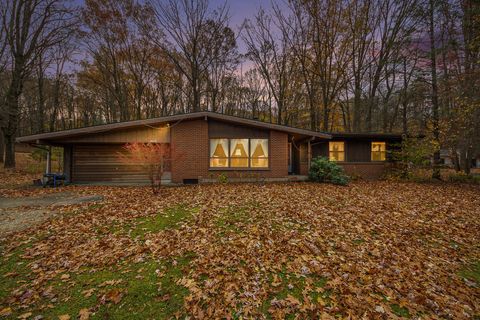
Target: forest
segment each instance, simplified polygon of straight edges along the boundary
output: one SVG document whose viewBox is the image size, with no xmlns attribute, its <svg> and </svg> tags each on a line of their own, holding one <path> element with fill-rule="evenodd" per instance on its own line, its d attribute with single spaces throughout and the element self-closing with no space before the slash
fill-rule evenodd
<svg viewBox="0 0 480 320">
<path fill-rule="evenodd" d="M 434 163 L 440 162 L 440 148 L 448 150 L 461 168 L 480 150 L 480 2 L 473 0 L 290 0 L 272 1 L 238 25 L 231 23 L 230 2 L 215 2 L 207 0 L 87 0 L 83 1 L 49 0 L 0 0 L 0 159 L 6 168 L 15 168 L 14 140 L 19 136 L 72 128 L 206 110 L 319 131 L 348 132 L 401 133 L 410 137 L 425 137 Z"/>
</svg>

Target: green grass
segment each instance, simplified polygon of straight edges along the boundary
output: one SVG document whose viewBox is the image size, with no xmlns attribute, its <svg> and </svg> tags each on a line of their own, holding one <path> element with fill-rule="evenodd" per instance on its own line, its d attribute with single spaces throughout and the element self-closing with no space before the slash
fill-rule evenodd
<svg viewBox="0 0 480 320">
<path fill-rule="evenodd" d="M 365 239 L 357 238 L 359 239 L 354 239 L 353 242 L 355 245 L 359 245 L 365 243 Z"/>
<path fill-rule="evenodd" d="M 223 231 L 228 232 L 233 232 L 240 233 L 242 229 L 242 225 L 245 225 L 248 221 L 249 216 L 247 207 L 227 207 L 222 213 L 216 220 L 216 226 Z M 224 235 L 221 232 L 220 235 Z"/>
<path fill-rule="evenodd" d="M 460 272 L 460 276 L 469 280 L 477 283 L 477 285 L 480 285 L 480 261 L 476 261 L 470 265 L 463 268 Z"/>
<path fill-rule="evenodd" d="M 221 211 L 220 215 L 217 218 L 215 223 L 217 228 L 221 229 L 220 236 L 230 232 L 239 233 L 243 232 L 246 226 L 250 225 L 256 221 L 252 217 L 252 210 L 256 210 L 260 207 L 260 203 L 253 201 L 245 203 L 246 204 L 242 206 L 230 206 Z"/>
<path fill-rule="evenodd" d="M 0 260 L 0 304 L 10 295 L 11 291 L 18 287 L 23 283 L 29 281 L 30 277 L 31 270 L 28 266 L 28 260 L 22 258 L 21 256 L 30 245 L 31 244 L 23 244 L 11 252 L 7 253 L 3 253 L 3 250 L 0 251 L 2 256 Z"/>
<path fill-rule="evenodd" d="M 450 182 L 461 183 L 480 184 L 480 175 L 476 175 L 472 174 L 468 175 L 464 174 L 453 174 L 448 177 Z"/>
<path fill-rule="evenodd" d="M 409 312 L 408 308 L 404 307 L 399 306 L 401 305 L 395 304 L 391 304 L 390 306 L 394 314 L 400 317 L 410 318 L 411 316 Z"/>
<path fill-rule="evenodd" d="M 153 233 L 158 232 L 165 229 L 173 229 L 178 227 L 182 223 L 188 220 L 197 209 L 193 209 L 189 208 L 184 205 L 178 205 L 167 209 L 162 213 L 152 216 L 141 218 L 135 222 L 135 224 L 131 231 L 130 235 L 134 238 L 139 237 L 143 239 L 146 233 Z"/>
<path fill-rule="evenodd" d="M 301 276 L 282 270 L 282 272 L 270 275 L 269 278 L 272 288 L 274 288 L 273 293 L 269 295 L 268 299 L 264 301 L 261 308 L 263 313 L 270 319 L 270 316 L 268 310 L 271 306 L 271 301 L 275 299 L 280 300 L 286 299 L 290 295 L 302 302 L 304 302 L 304 297 L 303 293 L 307 285 L 307 281 L 311 282 L 310 287 L 311 290 L 308 295 L 314 304 L 321 302 L 326 305 L 330 305 L 330 300 L 331 290 L 327 289 L 323 289 L 327 283 L 327 279 L 313 274 Z M 294 313 L 287 315 L 287 319 L 295 319 Z"/>
<path fill-rule="evenodd" d="M 83 269 L 77 273 L 71 273 L 69 278 L 62 280 L 60 275 L 42 287 L 49 288 L 50 295 L 41 296 L 39 300 L 27 309 L 35 315 L 41 315 L 47 319 L 56 319 L 59 315 L 68 314 L 73 319 L 77 317 L 80 310 L 85 308 L 93 312 L 89 319 L 167 319 L 182 314 L 184 298 L 189 292 L 186 288 L 175 283 L 184 276 L 193 256 L 189 254 L 170 261 L 157 261 L 150 259 L 142 263 L 120 262 L 109 268 L 96 270 L 89 268 Z M 14 290 L 23 284 L 31 282 L 34 276 L 31 269 L 28 265 L 30 261 L 21 257 L 30 243 L 19 247 L 10 253 L 2 254 L 0 269 L 0 309 L 8 306 L 8 298 Z M 157 232 L 165 229 L 176 228 L 190 217 L 196 211 L 180 205 L 172 207 L 157 215 L 138 219 L 135 223 L 116 231 L 125 232 L 130 232 L 131 236 L 143 238 L 147 232 Z M 118 290 L 123 297 L 118 304 L 104 301 L 107 294 L 113 289 Z M 13 319 L 26 311 L 13 304 Z M 118 229 L 122 226 L 113 225 L 104 227 L 109 230 Z M 93 288 L 91 296 L 86 296 L 85 291 Z M 119 281 L 109 283 L 105 281 Z"/>
<path fill-rule="evenodd" d="M 62 280 L 60 275 L 50 283 L 52 296 L 43 298 L 32 307 L 33 315 L 41 315 L 47 319 L 56 319 L 59 315 L 69 314 L 73 320 L 83 308 L 89 309 L 92 313 L 89 319 L 166 319 L 182 314 L 184 298 L 188 293 L 188 289 L 175 283 L 183 277 L 193 256 L 186 255 L 167 262 L 162 262 L 151 260 L 140 263 L 121 263 L 117 266 L 101 270 L 85 269 L 77 274 L 71 274 L 69 280 Z M 118 304 L 108 300 L 104 302 L 106 296 L 114 290 L 118 290 L 122 297 Z M 16 317 L 23 312 L 15 310 L 13 316 Z M 87 296 L 88 290 L 92 290 L 91 296 Z M 2 293 L 4 284 L 2 282 Z"/>
</svg>

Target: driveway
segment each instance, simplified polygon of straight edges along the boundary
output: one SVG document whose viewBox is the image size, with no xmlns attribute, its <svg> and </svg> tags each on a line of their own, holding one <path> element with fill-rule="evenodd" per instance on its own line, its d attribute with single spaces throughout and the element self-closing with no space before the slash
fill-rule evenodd
<svg viewBox="0 0 480 320">
<path fill-rule="evenodd" d="M 39 224 L 58 214 L 58 207 L 63 206 L 79 204 L 89 202 L 101 201 L 103 197 L 94 195 L 92 196 L 83 196 L 70 192 L 61 192 L 53 194 L 47 194 L 43 196 L 35 197 L 28 197 L 10 198 L 0 197 L 0 240 L 12 233 L 26 229 L 34 225 Z"/>
</svg>

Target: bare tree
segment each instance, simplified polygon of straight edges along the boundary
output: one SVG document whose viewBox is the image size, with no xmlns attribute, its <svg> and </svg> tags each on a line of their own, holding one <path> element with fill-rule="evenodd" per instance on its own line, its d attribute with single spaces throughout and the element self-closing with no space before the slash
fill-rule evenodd
<svg viewBox="0 0 480 320">
<path fill-rule="evenodd" d="M 260 10 L 255 18 L 255 22 L 247 21 L 245 25 L 245 32 L 242 37 L 247 47 L 247 56 L 253 61 L 263 77 L 271 95 L 275 102 L 277 110 L 277 123 L 283 124 L 284 114 L 287 107 L 287 98 L 290 72 L 291 62 L 291 57 L 288 47 L 288 41 L 284 32 L 277 36 L 274 30 L 279 28 L 274 22 L 271 16 L 267 14 L 264 10 Z"/>
<path fill-rule="evenodd" d="M 3 117 L 2 115 L 6 114 L 5 105 L 5 95 L 6 91 L 3 89 L 7 86 L 2 85 L 6 80 L 5 73 L 7 66 L 8 61 L 7 42 L 7 36 L 5 18 L 4 14 L 0 14 L 0 129 L 2 126 L 1 122 Z M 0 130 L 0 163 L 4 162 L 5 145 L 4 142 L 3 132 L 4 131 Z M 7 1 L 0 1 L 0 13 L 6 11 Z"/>
<path fill-rule="evenodd" d="M 5 97 L 5 110 L 0 119 L 6 147 L 5 162 L 4 167 L 9 168 L 15 168 L 15 163 L 14 139 L 17 132 L 19 109 L 19 99 L 22 92 L 26 77 L 32 72 L 39 56 L 49 48 L 63 41 L 72 31 L 72 26 L 75 22 L 70 9 L 60 0 L 12 0 L 2 8 L 1 16 L 6 32 L 7 47 L 11 58 L 11 77 Z"/>
<path fill-rule="evenodd" d="M 305 1 L 306 11 L 311 18 L 313 38 L 312 48 L 315 58 L 313 66 L 320 86 L 319 97 L 323 109 L 322 116 L 322 130 L 329 131 L 330 129 L 329 122 L 335 107 L 340 92 L 347 82 L 347 72 L 350 59 L 349 50 L 349 35 L 343 15 L 346 8 L 345 2 L 341 1 Z"/>
<path fill-rule="evenodd" d="M 187 80 L 191 94 L 190 105 L 193 111 L 199 111 L 201 107 L 201 102 L 207 71 L 216 58 L 209 46 L 215 45 L 215 40 L 228 26 L 229 17 L 226 3 L 213 11 L 209 9 L 209 0 L 203 0 L 194 1 L 188 0 L 171 0 L 165 1 L 155 0 L 149 2 L 155 13 L 157 27 L 153 34 L 161 35 L 165 33 L 166 37 L 152 37 L 157 46 L 163 50 Z"/>
<path fill-rule="evenodd" d="M 440 164 L 440 138 L 439 109 L 438 90 L 437 67 L 437 52 L 435 34 L 435 22 L 436 0 L 428 0 L 428 5 L 426 15 L 428 29 L 428 33 L 430 49 L 431 92 L 432 116 L 433 136 L 437 145 L 433 155 L 433 163 L 434 167 L 433 169 L 432 178 L 437 179 L 441 179 L 439 166 Z"/>
</svg>

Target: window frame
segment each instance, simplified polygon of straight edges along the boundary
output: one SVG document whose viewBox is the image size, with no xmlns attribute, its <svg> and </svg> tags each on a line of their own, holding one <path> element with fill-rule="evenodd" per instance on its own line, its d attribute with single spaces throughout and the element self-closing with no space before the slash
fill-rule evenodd
<svg viewBox="0 0 480 320">
<path fill-rule="evenodd" d="M 346 144 L 344 140 L 340 140 L 338 141 L 329 141 L 328 144 L 328 160 L 334 162 L 347 162 L 346 154 Z M 343 143 L 343 151 L 331 151 L 330 148 L 330 144 L 332 143 Z M 343 153 L 343 160 L 332 160 L 331 158 L 331 154 L 332 152 L 341 153 Z"/>
<path fill-rule="evenodd" d="M 386 162 L 387 160 L 387 145 L 386 141 L 371 141 L 370 148 L 371 150 L 370 155 L 371 153 L 370 161 L 373 162 Z M 384 150 L 382 151 L 373 151 L 373 145 L 376 144 L 383 144 L 384 146 Z M 380 155 L 381 156 L 383 154 L 383 160 L 374 160 L 374 153 L 379 153 Z"/>
<path fill-rule="evenodd" d="M 208 164 L 209 165 L 208 170 L 219 171 L 261 171 L 270 170 L 271 163 L 270 162 L 271 149 L 270 142 L 270 138 L 266 138 L 258 137 L 260 138 L 252 137 L 253 138 L 237 137 L 232 138 L 224 137 L 209 137 L 209 141 L 208 145 L 209 147 L 208 153 L 209 157 Z M 230 156 L 231 150 L 231 140 L 236 139 L 248 139 L 248 148 L 247 153 L 248 167 L 231 167 L 231 161 L 232 157 Z M 267 167 L 252 167 L 251 163 L 252 159 L 250 155 L 251 141 L 249 141 L 253 139 L 260 139 L 267 140 L 268 146 L 268 157 L 266 157 L 267 163 Z M 211 140 L 216 140 L 219 139 L 225 139 L 228 141 L 227 146 L 228 146 L 227 155 L 228 155 L 227 162 L 228 166 L 224 167 L 211 167 L 211 161 L 212 157 L 210 156 L 211 152 Z"/>
</svg>

